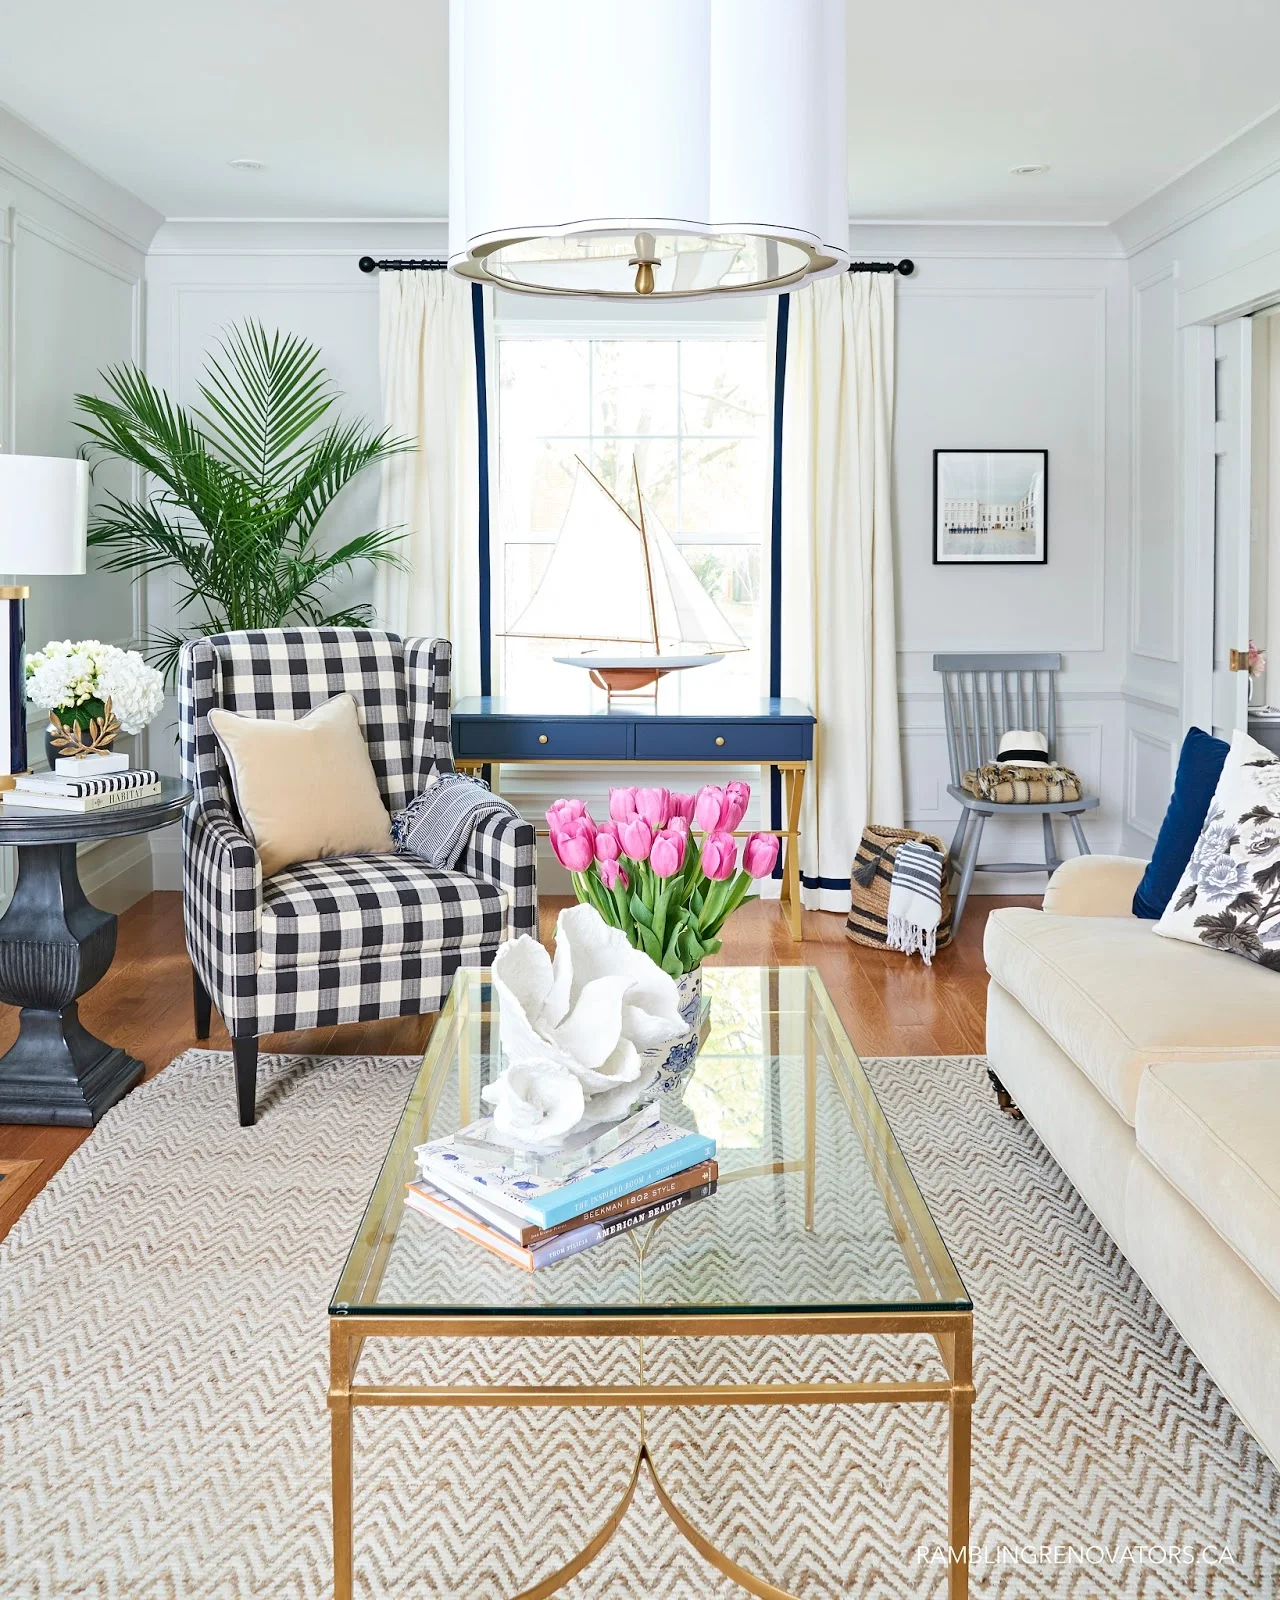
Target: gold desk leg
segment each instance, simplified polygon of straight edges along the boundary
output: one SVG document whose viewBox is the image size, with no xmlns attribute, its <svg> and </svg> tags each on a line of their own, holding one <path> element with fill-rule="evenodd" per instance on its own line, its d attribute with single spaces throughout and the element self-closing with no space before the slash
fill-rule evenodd
<svg viewBox="0 0 1280 1600">
<path fill-rule="evenodd" d="M 949 1600 L 967 1600 L 969 1589 L 968 1545 L 970 1534 L 971 1445 L 971 1418 L 974 1393 L 972 1382 L 972 1319 L 968 1317 L 949 1339 L 952 1389 L 949 1405 L 949 1450 L 948 1483 Z"/>
<path fill-rule="evenodd" d="M 330 1385 L 328 1401 L 331 1414 L 331 1452 L 334 1600 L 353 1600 L 353 1450 L 351 1397 L 352 1349 L 346 1331 L 335 1318 L 330 1320 Z"/>
<path fill-rule="evenodd" d="M 784 846 L 784 864 L 782 900 L 791 936 L 794 941 L 801 942 L 803 938 L 799 862 L 799 832 L 802 800 L 805 776 L 805 767 L 784 769 L 785 825 L 787 831 Z"/>
<path fill-rule="evenodd" d="M 811 1016 L 813 1001 L 812 988 L 806 983 L 805 1070 L 804 1076 L 805 1202 L 805 1230 L 811 1234 L 814 1229 L 816 1174 L 816 1048 Z"/>
</svg>

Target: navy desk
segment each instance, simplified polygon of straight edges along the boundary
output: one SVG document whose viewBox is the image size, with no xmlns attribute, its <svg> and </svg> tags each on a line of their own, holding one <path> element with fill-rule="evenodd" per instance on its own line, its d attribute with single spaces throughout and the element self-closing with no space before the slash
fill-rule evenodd
<svg viewBox="0 0 1280 1600">
<path fill-rule="evenodd" d="M 573 712 L 529 712 L 500 697 L 473 697 L 460 700 L 452 710 L 452 739 L 456 769 L 475 774 L 485 766 L 516 763 L 615 766 L 631 763 L 705 767 L 713 763 L 757 764 L 780 771 L 784 789 L 784 826 L 775 830 L 783 844 L 782 904 L 793 940 L 802 938 L 799 881 L 799 826 L 805 773 L 812 759 L 815 717 L 805 704 L 791 699 L 763 699 L 751 710 L 725 714 L 668 712 L 646 702 Z"/>
</svg>

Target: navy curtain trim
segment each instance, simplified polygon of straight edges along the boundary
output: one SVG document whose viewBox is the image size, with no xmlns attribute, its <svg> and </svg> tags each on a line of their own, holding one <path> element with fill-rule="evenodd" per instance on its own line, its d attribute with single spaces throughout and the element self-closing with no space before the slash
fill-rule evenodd
<svg viewBox="0 0 1280 1600">
<path fill-rule="evenodd" d="M 478 535 L 480 692 L 484 697 L 492 694 L 491 645 L 491 582 L 489 440 L 483 287 L 476 283 L 472 288 L 472 314 L 476 371 L 478 443 Z"/>
<path fill-rule="evenodd" d="M 808 888 L 815 888 L 831 890 L 848 891 L 850 887 L 849 878 L 834 879 L 829 877 L 813 876 L 801 873 L 800 877 L 802 885 Z"/>
<path fill-rule="evenodd" d="M 781 697 L 781 597 L 782 575 L 782 461 L 785 372 L 789 322 L 789 296 L 784 294 L 778 299 L 774 381 L 772 491 L 770 540 L 769 695 L 774 698 Z M 775 767 L 770 773 L 770 826 L 775 829 L 781 828 L 782 808 L 782 787 L 780 774 Z M 772 877 L 780 880 L 782 876 L 781 852 Z"/>
</svg>

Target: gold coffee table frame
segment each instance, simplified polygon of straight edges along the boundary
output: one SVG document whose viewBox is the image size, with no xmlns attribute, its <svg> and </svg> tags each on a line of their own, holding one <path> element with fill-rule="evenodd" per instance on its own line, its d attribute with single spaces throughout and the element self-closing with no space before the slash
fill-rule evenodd
<svg viewBox="0 0 1280 1600">
<path fill-rule="evenodd" d="M 957 1300 L 965 1310 L 922 1304 L 920 1309 L 612 1311 L 379 1314 L 376 1298 L 402 1207 L 405 1165 L 438 1105 L 448 1072 L 456 1065 L 466 1085 L 475 1064 L 468 1057 L 466 1012 L 481 975 L 463 972 L 441 1014 L 335 1295 L 330 1317 L 330 1406 L 335 1600 L 353 1600 L 353 1412 L 363 1407 L 591 1407 L 639 1409 L 640 1439 L 624 1493 L 604 1521 L 570 1560 L 511 1599 L 544 1600 L 585 1569 L 608 1544 L 623 1520 L 645 1466 L 668 1518 L 701 1557 L 760 1600 L 796 1600 L 791 1593 L 746 1569 L 712 1543 L 682 1511 L 661 1480 L 647 1441 L 644 1414 L 649 1407 L 919 1404 L 946 1405 L 949 1419 L 947 1514 L 949 1600 L 967 1598 L 972 1415 L 972 1313 L 964 1290 L 817 973 L 809 971 L 811 989 L 839 1048 L 834 1077 L 863 1145 L 922 1300 Z M 645 1377 L 645 1339 L 662 1337 L 869 1336 L 932 1335 L 946 1373 L 946 1379 L 874 1382 L 727 1384 L 654 1384 Z M 637 1350 L 637 1383 L 595 1385 L 360 1384 L 356 1374 L 367 1339 L 509 1338 L 634 1338 Z M 815 1049 L 806 1047 L 805 1159 L 722 1173 L 721 1184 L 803 1168 L 806 1179 L 806 1228 L 813 1227 Z M 630 1235 L 641 1263 L 661 1224 L 652 1224 L 642 1237 Z"/>
</svg>

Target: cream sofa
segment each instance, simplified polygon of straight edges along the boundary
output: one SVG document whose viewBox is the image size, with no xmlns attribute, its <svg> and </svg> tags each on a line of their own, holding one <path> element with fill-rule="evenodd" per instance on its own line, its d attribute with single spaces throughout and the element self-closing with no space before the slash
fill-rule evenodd
<svg viewBox="0 0 1280 1600">
<path fill-rule="evenodd" d="M 989 916 L 984 944 L 988 974 L 987 1047 L 989 1066 L 1272 1459 L 1280 1463 L 1280 975 L 1242 958 L 1162 938 L 1128 909 L 1145 863 L 1120 857 L 1088 856 L 1068 860 L 1051 878 L 1042 909 L 1004 908 Z"/>
</svg>

